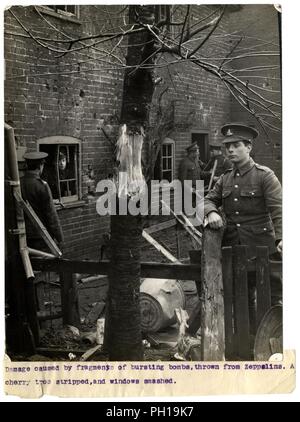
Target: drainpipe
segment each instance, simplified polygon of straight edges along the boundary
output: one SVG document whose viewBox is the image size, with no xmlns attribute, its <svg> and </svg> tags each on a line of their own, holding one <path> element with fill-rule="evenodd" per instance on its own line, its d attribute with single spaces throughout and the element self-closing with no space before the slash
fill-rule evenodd
<svg viewBox="0 0 300 422">
<path fill-rule="evenodd" d="M 13 194 L 17 193 L 21 197 L 21 192 L 19 175 L 15 143 L 14 131 L 12 127 L 5 123 L 6 138 L 6 145 L 10 171 L 10 178 L 9 183 L 12 188 Z M 26 234 L 24 216 L 23 211 L 15 200 L 17 227 L 17 229 L 12 230 L 12 233 L 18 235 L 19 241 L 19 250 L 26 276 L 27 279 L 34 278 L 34 275 L 29 257 L 26 238 Z"/>
</svg>

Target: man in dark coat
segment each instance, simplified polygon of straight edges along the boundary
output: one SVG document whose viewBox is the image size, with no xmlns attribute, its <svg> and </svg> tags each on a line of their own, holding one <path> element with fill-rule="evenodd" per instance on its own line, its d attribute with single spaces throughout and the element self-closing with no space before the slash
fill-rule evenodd
<svg viewBox="0 0 300 422">
<path fill-rule="evenodd" d="M 209 226 L 215 230 L 223 226 L 223 221 L 219 211 L 221 206 L 226 218 L 226 225 L 223 238 L 223 246 L 231 246 L 239 244 L 248 245 L 248 258 L 254 258 L 256 253 L 256 246 L 268 246 L 270 255 L 282 252 L 282 212 L 281 185 L 273 171 L 267 167 L 256 164 L 250 156 L 253 140 L 258 136 L 258 131 L 251 127 L 236 122 L 222 127 L 222 133 L 225 137 L 223 143 L 226 149 L 226 154 L 233 165 L 233 169 L 228 169 L 219 179 L 212 190 L 208 194 L 205 199 L 205 213 Z M 272 296 L 277 297 L 281 295 L 281 288 L 273 276 Z"/>
<path fill-rule="evenodd" d="M 196 181 L 204 180 L 204 184 L 208 182 L 210 177 L 210 173 L 203 170 L 205 165 L 199 158 L 199 148 L 197 142 L 193 142 L 191 145 L 186 148 L 187 152 L 187 156 L 180 162 L 178 177 L 182 184 L 184 196 L 185 194 L 186 196 L 188 187 L 184 185 L 184 181 L 192 181 L 192 206 L 195 207 L 196 205 Z M 184 197 L 183 199 L 183 205 L 184 203 Z"/>
<path fill-rule="evenodd" d="M 32 152 L 24 154 L 24 157 L 26 161 L 27 167 L 24 177 L 21 178 L 21 188 L 23 199 L 29 203 L 51 236 L 61 248 L 63 240 L 63 235 L 59 219 L 55 208 L 53 202 L 51 191 L 47 182 L 41 179 L 41 175 L 43 171 L 45 159 L 49 154 L 42 152 Z M 25 218 L 27 241 L 29 247 L 40 250 L 48 250 L 46 245 L 37 229 L 31 223 L 28 218 Z"/>
<path fill-rule="evenodd" d="M 205 165 L 199 158 L 199 147 L 196 141 L 186 148 L 187 156 L 181 161 L 179 169 L 179 173 L 178 177 L 181 182 L 184 183 L 184 180 L 192 180 L 192 187 L 196 189 L 196 180 L 209 179 L 210 173 L 203 170 Z"/>
<path fill-rule="evenodd" d="M 217 144 L 213 144 L 215 145 L 210 145 L 210 154 L 211 156 L 209 161 L 203 170 L 207 171 L 211 171 L 213 170 L 215 159 L 217 162 L 217 164 L 214 176 L 216 177 L 220 177 L 225 171 L 231 168 L 232 168 L 232 163 L 222 154 L 221 145 Z"/>
</svg>

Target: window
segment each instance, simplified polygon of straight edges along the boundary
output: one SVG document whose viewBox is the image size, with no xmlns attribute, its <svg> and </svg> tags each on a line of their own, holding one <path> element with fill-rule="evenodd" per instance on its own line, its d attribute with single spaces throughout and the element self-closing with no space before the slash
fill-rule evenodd
<svg viewBox="0 0 300 422">
<path fill-rule="evenodd" d="M 42 13 L 61 18 L 62 19 L 70 21 L 77 23 L 79 23 L 78 18 L 79 20 L 79 6 L 75 5 L 47 5 L 45 6 L 36 6 L 37 9 Z"/>
<path fill-rule="evenodd" d="M 174 178 L 174 166 L 175 148 L 175 144 L 173 140 L 169 138 L 165 138 L 162 144 L 160 152 L 157 159 L 154 171 L 154 179 L 159 180 L 166 180 L 171 183 Z"/>
<path fill-rule="evenodd" d="M 37 141 L 39 150 L 48 153 L 42 176 L 48 183 L 52 192 L 53 197 L 55 204 L 69 204 L 78 201 L 81 195 L 80 176 L 80 167 L 79 163 L 80 151 L 80 140 L 71 137 L 63 136 L 52 136 L 54 137 L 43 138 Z"/>
<path fill-rule="evenodd" d="M 65 13 L 69 14 L 77 16 L 76 15 L 76 7 L 74 4 L 73 6 L 67 5 L 49 5 L 45 6 L 47 7 L 54 10 L 57 13 Z"/>
</svg>

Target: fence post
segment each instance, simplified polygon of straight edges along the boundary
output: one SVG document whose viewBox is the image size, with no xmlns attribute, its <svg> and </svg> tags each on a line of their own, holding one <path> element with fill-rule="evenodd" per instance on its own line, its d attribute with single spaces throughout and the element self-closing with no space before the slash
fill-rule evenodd
<svg viewBox="0 0 300 422">
<path fill-rule="evenodd" d="M 202 278 L 201 318 L 202 354 L 203 360 L 219 361 L 224 360 L 225 352 L 224 319 L 223 285 L 222 278 L 221 249 L 221 243 L 223 234 L 223 230 L 213 230 L 206 228 L 203 235 L 202 258 L 201 272 Z"/>
<path fill-rule="evenodd" d="M 234 354 L 234 349 L 233 314 L 233 280 L 232 257 L 232 247 L 222 247 L 222 263 L 223 277 L 224 299 L 224 313 L 225 335 L 225 354 L 226 358 L 231 358 Z"/>
<path fill-rule="evenodd" d="M 76 327 L 80 327 L 79 305 L 78 300 L 78 294 L 75 275 L 69 272 L 64 272 L 60 274 L 61 290 L 61 299 L 63 319 L 63 325 L 71 325 Z"/>
<path fill-rule="evenodd" d="M 249 316 L 248 286 L 247 267 L 247 247 L 242 245 L 235 245 L 233 251 L 233 262 L 234 284 L 234 297 L 235 317 L 237 344 L 237 352 L 239 357 L 246 360 L 251 358 L 250 349 Z"/>
<path fill-rule="evenodd" d="M 257 327 L 258 327 L 263 317 L 268 310 L 271 306 L 271 295 L 270 280 L 269 257 L 269 251 L 267 246 L 261 246 L 256 248 L 256 278 L 257 300 L 257 319 L 256 317 Z"/>
</svg>

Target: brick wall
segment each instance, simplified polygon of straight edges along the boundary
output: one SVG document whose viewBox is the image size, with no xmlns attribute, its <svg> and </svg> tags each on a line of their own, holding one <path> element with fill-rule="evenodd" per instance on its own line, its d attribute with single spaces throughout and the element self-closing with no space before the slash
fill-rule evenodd
<svg viewBox="0 0 300 422">
<path fill-rule="evenodd" d="M 68 257 L 98 257 L 103 233 L 109 230 L 109 218 L 96 215 L 96 198 L 88 195 L 88 165 L 95 171 L 95 183 L 111 172 L 113 157 L 112 147 L 102 132 L 102 127 L 112 139 L 116 138 L 121 107 L 123 86 L 123 72 L 113 66 L 105 67 L 102 61 L 102 53 L 98 50 L 79 51 L 63 56 L 58 52 L 47 50 L 32 40 L 7 9 L 5 13 L 5 50 L 6 70 L 5 93 L 5 120 L 14 128 L 18 145 L 27 147 L 28 151 L 37 149 L 37 140 L 44 137 L 59 135 L 71 136 L 81 141 L 82 160 L 81 167 L 84 205 L 75 208 L 58 210 L 66 241 L 65 250 Z M 198 66 L 183 62 L 175 66 L 163 67 L 157 70 L 157 75 L 162 77 L 162 83 L 155 88 L 154 104 L 164 89 L 168 88 L 162 100 L 166 108 L 174 104 L 174 118 L 172 131 L 167 135 L 175 141 L 175 178 L 181 160 L 186 154 L 185 149 L 191 142 L 191 132 L 196 131 L 207 131 L 210 144 L 221 142 L 220 126 L 232 119 L 248 121 L 249 116 L 244 114 L 221 81 Z M 104 23 L 108 31 L 118 23 L 119 14 L 107 14 L 107 6 L 80 6 L 80 24 L 45 15 L 40 16 L 33 6 L 23 7 L 14 6 L 11 10 L 32 33 L 42 38 L 44 43 L 46 39 L 60 38 L 60 30 L 74 38 L 100 32 Z M 226 14 L 218 31 L 227 33 L 237 28 L 263 32 L 266 21 L 257 19 L 254 8 L 249 13 L 245 9 L 236 13 Z M 279 137 L 272 141 L 272 146 L 265 140 L 256 147 L 257 161 L 267 165 L 276 158 L 280 144 Z M 203 56 L 224 56 L 228 51 L 228 44 L 217 41 L 202 52 Z M 206 10 L 193 8 L 191 24 L 212 12 L 218 6 L 207 6 Z M 268 4 L 263 6 L 263 16 L 268 16 L 268 28 L 275 29 L 269 37 L 276 37 L 275 23 L 276 14 L 269 14 Z M 176 7 L 176 20 L 184 19 L 184 8 Z M 110 51 L 113 47 L 108 43 L 100 47 Z M 51 47 L 58 49 L 62 44 L 52 42 Z M 110 6 L 110 12 L 118 11 L 118 6 Z M 97 65 L 90 59 L 100 58 Z M 70 47 L 80 48 L 80 44 L 76 43 Z M 270 83 L 271 79 L 262 82 Z M 161 58 L 161 63 L 167 58 Z"/>
<path fill-rule="evenodd" d="M 5 48 L 6 70 L 5 95 L 5 120 L 14 128 L 18 145 L 26 146 L 28 151 L 37 150 L 37 139 L 44 137 L 58 135 L 73 136 L 81 141 L 82 161 L 82 193 L 86 203 L 77 208 L 58 210 L 65 237 L 65 249 L 68 257 L 99 256 L 102 234 L 109 229 L 109 219 L 96 214 L 96 200 L 87 196 L 87 170 L 90 165 L 95 173 L 95 182 L 105 177 L 111 171 L 112 155 L 112 147 L 103 134 L 102 126 L 113 139 L 117 132 L 117 121 L 115 117 L 120 111 L 122 96 L 122 71 L 114 69 L 105 70 L 101 65 L 96 65 L 97 71 L 87 72 L 82 71 L 96 66 L 89 64 L 89 58 L 102 55 L 94 50 L 58 58 L 60 54 L 43 48 L 31 40 L 10 13 L 5 11 Z M 103 13 L 93 6 L 81 8 L 80 24 L 75 23 L 45 15 L 44 18 L 58 29 L 74 37 L 98 33 L 103 22 Z M 29 7 L 13 7 L 12 11 L 31 32 L 38 36 L 45 38 L 59 37 L 59 33 L 52 28 L 30 5 Z M 17 33 L 25 36 L 23 37 L 12 35 Z M 112 47 L 106 44 L 107 49 Z M 81 72 L 76 72 L 80 68 Z"/>
<path fill-rule="evenodd" d="M 235 30 L 237 34 L 241 34 L 249 38 L 248 45 L 257 45 L 256 51 L 268 51 L 279 52 L 279 29 L 277 12 L 273 5 L 244 5 L 241 9 L 229 15 L 229 23 Z M 245 122 L 253 125 L 259 130 L 260 134 L 254 145 L 253 154 L 255 160 L 259 163 L 272 168 L 280 179 L 282 170 L 282 145 L 281 132 L 269 131 L 269 139 L 255 119 L 244 109 L 243 109 L 232 96 L 230 104 L 230 110 L 231 120 Z M 250 82 L 260 87 L 260 93 L 269 99 L 276 102 L 280 102 L 281 91 L 280 80 L 280 68 L 273 67 L 264 71 L 254 71 L 244 72 L 244 76 L 250 75 Z M 253 57 L 239 60 L 234 64 L 236 68 L 253 68 L 259 65 L 272 66 L 280 66 L 280 58 L 276 56 L 261 58 L 258 59 Z M 266 45 L 265 41 L 271 43 Z M 271 90 L 276 91 L 272 93 Z M 272 123 L 270 119 L 267 120 Z"/>
<path fill-rule="evenodd" d="M 175 177 L 177 177 L 180 162 L 186 155 L 186 147 L 191 144 L 191 133 L 199 131 L 207 132 L 209 144 L 221 143 L 222 137 L 220 129 L 223 124 L 228 121 L 230 115 L 230 111 L 228 106 L 230 101 L 230 94 L 220 79 L 195 64 L 188 62 L 181 62 L 180 64 L 159 70 L 159 75 L 163 77 L 162 83 L 157 89 L 155 93 L 154 100 L 160 95 L 161 91 L 168 87 L 168 91 L 163 97 L 166 104 L 175 104 L 174 128 L 168 136 L 174 140 L 176 153 L 175 162 Z M 223 57 L 228 51 L 228 47 L 217 41 L 211 39 L 207 48 L 201 48 L 201 54 L 216 57 Z M 194 28 L 195 22 L 203 20 L 204 16 L 209 16 L 212 12 L 217 10 L 219 6 L 202 6 L 199 8 L 192 6 L 190 22 L 191 28 Z M 176 11 L 174 15 L 177 22 L 184 20 L 185 16 L 186 8 L 174 6 Z M 218 31 L 226 31 L 228 19 L 225 15 L 220 25 Z M 200 43 L 199 38 L 194 44 L 190 43 L 188 45 L 191 50 L 195 46 Z M 168 61 L 173 61 L 175 57 L 168 57 Z M 164 57 L 160 63 L 166 62 Z M 209 19 L 202 22 L 207 23 Z M 217 15 L 213 15 L 211 19 Z"/>
</svg>

